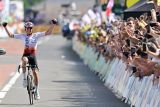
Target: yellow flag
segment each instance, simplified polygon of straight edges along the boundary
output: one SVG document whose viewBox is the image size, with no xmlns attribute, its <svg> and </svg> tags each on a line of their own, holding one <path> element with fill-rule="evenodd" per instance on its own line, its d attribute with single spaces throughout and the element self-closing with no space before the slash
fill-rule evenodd
<svg viewBox="0 0 160 107">
<path fill-rule="evenodd" d="M 131 7 L 132 6 L 141 0 L 127 0 L 126 3 L 127 8 Z M 160 0 L 159 0 L 159 1 L 160 1 Z"/>
<path fill-rule="evenodd" d="M 160 6 L 160 0 L 157 0 L 157 5 Z"/>
</svg>

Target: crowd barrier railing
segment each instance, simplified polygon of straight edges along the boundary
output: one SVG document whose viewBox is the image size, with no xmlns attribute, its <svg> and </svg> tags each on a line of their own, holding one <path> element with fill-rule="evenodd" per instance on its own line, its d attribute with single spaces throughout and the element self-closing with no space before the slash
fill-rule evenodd
<svg viewBox="0 0 160 107">
<path fill-rule="evenodd" d="M 160 107 L 160 84 L 154 85 L 152 84 L 153 75 L 152 75 L 148 77 L 142 77 L 144 78 L 140 80 L 140 79 L 133 76 L 131 70 L 126 70 L 126 66 L 124 62 L 121 60 L 117 58 L 110 59 L 106 60 L 101 54 L 97 59 L 99 53 L 95 51 L 95 49 L 90 46 L 83 43 L 78 40 L 77 36 L 74 36 L 74 38 L 72 40 L 73 45 L 72 46 L 73 50 L 77 53 L 84 62 L 90 69 L 92 71 L 97 74 L 102 81 L 103 81 L 105 86 L 109 88 L 112 92 L 114 92 L 116 96 L 126 103 L 127 103 L 132 106 L 137 107 Z"/>
</svg>

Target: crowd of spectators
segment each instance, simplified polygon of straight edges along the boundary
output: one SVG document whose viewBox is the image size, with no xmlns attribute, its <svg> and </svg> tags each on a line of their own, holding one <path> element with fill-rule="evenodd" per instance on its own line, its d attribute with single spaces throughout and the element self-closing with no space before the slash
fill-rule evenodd
<svg viewBox="0 0 160 107">
<path fill-rule="evenodd" d="M 126 72 L 130 72 L 130 74 L 141 79 L 145 76 L 149 76 L 154 75 L 153 82 L 153 84 L 159 84 L 160 70 L 160 23 L 158 22 L 157 21 L 156 17 L 155 10 L 153 9 L 150 16 L 146 13 L 137 18 L 130 17 L 125 21 L 119 18 L 116 21 L 108 23 L 103 22 L 101 25 L 97 26 L 94 22 L 94 21 L 90 24 L 83 25 L 80 29 L 78 35 L 78 40 L 85 43 L 95 49 L 95 52 L 99 52 L 99 56 L 102 55 L 105 57 L 106 61 L 111 60 L 116 57 L 122 60 L 127 65 L 126 70 Z"/>
</svg>

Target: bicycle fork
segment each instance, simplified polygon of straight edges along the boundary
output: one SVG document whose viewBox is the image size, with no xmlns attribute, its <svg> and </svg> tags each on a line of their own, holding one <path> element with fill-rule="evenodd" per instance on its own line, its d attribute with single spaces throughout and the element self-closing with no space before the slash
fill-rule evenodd
<svg viewBox="0 0 160 107">
<path fill-rule="evenodd" d="M 27 77 L 27 90 L 29 95 L 30 103 L 31 104 L 33 104 L 34 96 L 34 91 L 33 78 L 31 74 L 28 74 Z"/>
</svg>

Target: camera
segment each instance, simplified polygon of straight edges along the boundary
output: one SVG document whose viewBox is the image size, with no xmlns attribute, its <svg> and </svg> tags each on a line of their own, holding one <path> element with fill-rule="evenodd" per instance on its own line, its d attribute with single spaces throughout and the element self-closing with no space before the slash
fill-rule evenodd
<svg viewBox="0 0 160 107">
<path fill-rule="evenodd" d="M 131 48 L 131 53 L 132 55 L 136 53 L 136 48 L 134 47 Z"/>
</svg>

